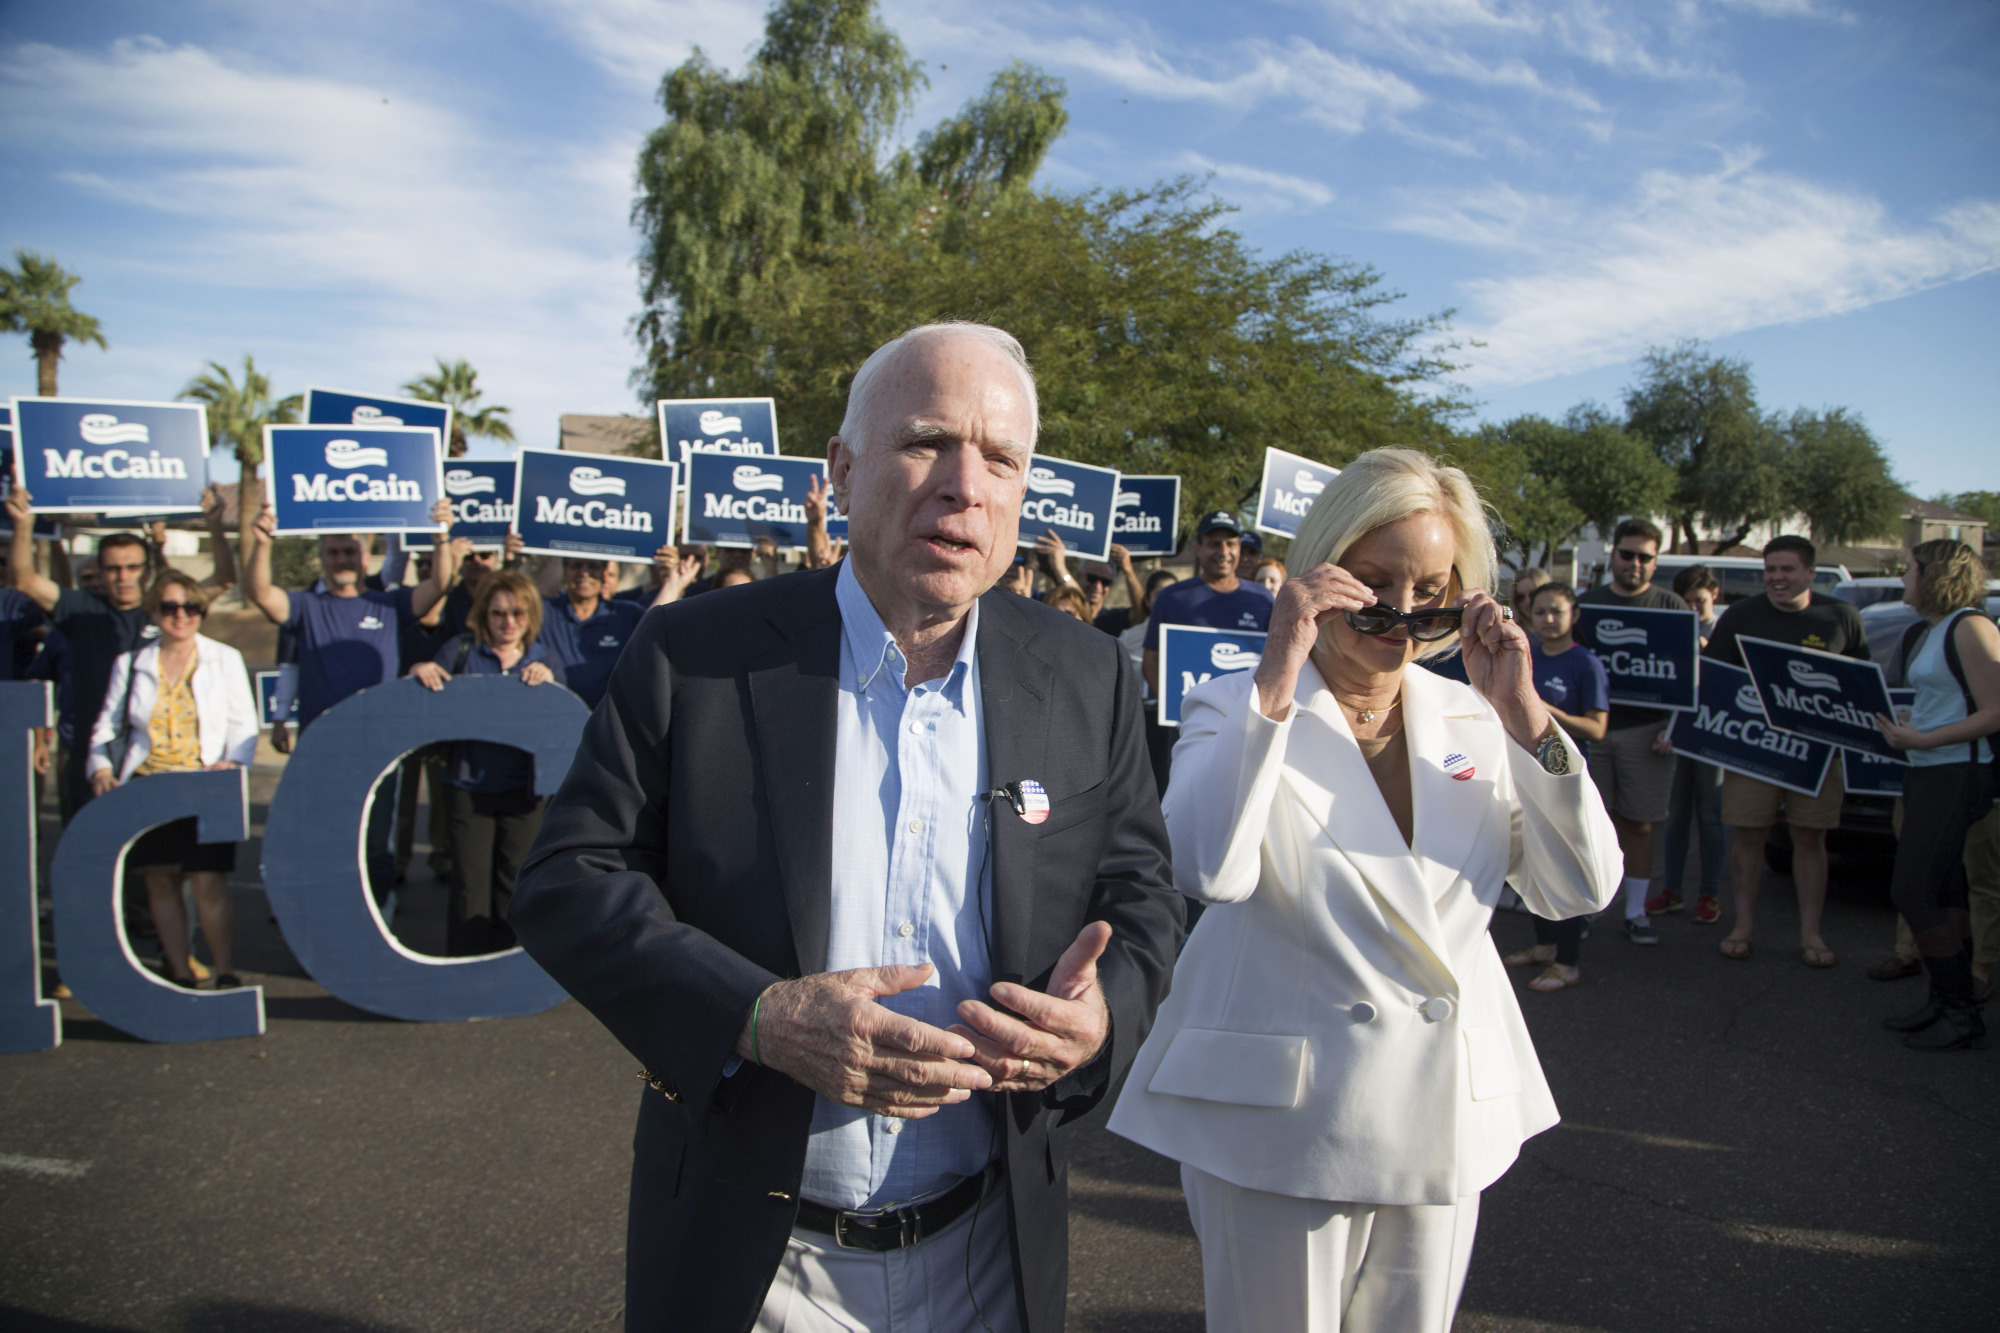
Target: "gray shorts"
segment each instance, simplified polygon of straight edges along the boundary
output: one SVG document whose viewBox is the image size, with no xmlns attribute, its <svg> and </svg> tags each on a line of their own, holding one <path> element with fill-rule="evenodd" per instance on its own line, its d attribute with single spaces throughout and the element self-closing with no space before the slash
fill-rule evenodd
<svg viewBox="0 0 2000 1333">
<path fill-rule="evenodd" d="M 1608 732 L 1603 740 L 1592 742 L 1589 769 L 1607 810 L 1615 816 L 1636 822 L 1659 823 L 1668 819 L 1677 755 L 1655 753 L 1651 746 L 1665 724 L 1651 723 Z"/>
</svg>

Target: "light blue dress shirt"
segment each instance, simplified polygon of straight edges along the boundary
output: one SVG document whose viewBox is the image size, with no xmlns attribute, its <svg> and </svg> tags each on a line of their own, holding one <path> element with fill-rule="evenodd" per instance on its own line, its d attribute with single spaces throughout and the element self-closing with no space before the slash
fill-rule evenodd
<svg viewBox="0 0 2000 1333">
<path fill-rule="evenodd" d="M 921 988 L 879 1000 L 886 1007 L 942 1029 L 959 1020 L 955 1008 L 966 998 L 989 998 L 991 868 L 985 856 L 987 760 L 976 649 L 978 606 L 969 613 L 960 652 L 946 677 L 905 688 L 906 661 L 855 576 L 851 562 L 843 562 L 836 584 L 841 626 L 828 971 L 897 964 L 932 964 L 935 972 Z M 869 1209 L 922 1200 L 983 1169 L 995 1151 L 989 1095 L 977 1095 L 919 1121 L 891 1119 L 817 1098 L 801 1188 L 805 1198 L 836 1208 Z"/>
</svg>

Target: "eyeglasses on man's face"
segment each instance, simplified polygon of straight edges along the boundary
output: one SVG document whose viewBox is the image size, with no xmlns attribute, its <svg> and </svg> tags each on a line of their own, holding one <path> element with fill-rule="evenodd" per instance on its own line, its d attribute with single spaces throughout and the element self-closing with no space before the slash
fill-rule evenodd
<svg viewBox="0 0 2000 1333">
<path fill-rule="evenodd" d="M 1615 548 L 1614 554 L 1622 559 L 1643 565 L 1657 561 L 1657 554 L 1629 548 Z"/>
</svg>

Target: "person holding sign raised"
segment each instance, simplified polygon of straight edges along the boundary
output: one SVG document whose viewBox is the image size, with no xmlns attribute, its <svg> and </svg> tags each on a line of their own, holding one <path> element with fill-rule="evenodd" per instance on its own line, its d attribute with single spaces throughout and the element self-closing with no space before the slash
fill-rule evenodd
<svg viewBox="0 0 2000 1333">
<path fill-rule="evenodd" d="M 1825 944 L 1820 928 L 1827 886 L 1827 831 L 1838 827 L 1844 795 L 1843 764 L 1830 764 L 1818 794 L 1809 797 L 1734 771 L 1724 773 L 1721 799 L 1723 823 L 1734 831 L 1730 857 L 1735 919 L 1718 950 L 1732 960 L 1749 958 L 1768 834 L 1782 808 L 1793 841 L 1792 872 L 1800 909 L 1800 958 L 1810 967 L 1832 967 L 1837 957 Z M 1737 638 L 1744 635 L 1865 660 L 1870 658 L 1863 621 L 1853 605 L 1812 589 L 1817 551 L 1812 542 L 1797 535 L 1779 535 L 1763 547 L 1765 591 L 1729 605 L 1718 620 L 1703 655 L 1737 666 L 1744 665 Z"/>
<path fill-rule="evenodd" d="M 850 556 L 836 566 L 723 589 L 650 612 L 616 667 L 516 888 L 511 923 L 524 948 L 644 1065 L 628 1227 L 626 1327 L 635 1330 L 1056 1330 L 1063 1324 L 1067 1243 L 1064 1163 L 1080 1129 L 1101 1119 L 1164 991 L 1183 920 L 1139 728 L 1138 683 L 1109 637 L 1050 608 L 993 588 L 1014 557 L 1036 431 L 1035 387 L 1018 342 L 990 326 L 951 324 L 916 329 L 876 351 L 852 379 L 845 420 L 828 445 L 829 480 L 849 526 Z"/>
<path fill-rule="evenodd" d="M 1467 1271 L 1482 1193 L 1510 1167 L 1525 1140 L 1558 1122 L 1519 1007 L 1488 932 L 1493 906 L 1510 874 L 1535 914 L 1561 920 L 1603 908 L 1618 890 L 1617 837 L 1583 762 L 1536 692 L 1530 641 L 1492 596 L 1495 553 L 1479 497 L 1466 475 L 1414 449 L 1382 448 L 1358 456 L 1318 495 L 1289 551 L 1299 572 L 1282 587 L 1259 666 L 1208 680 L 1185 695 L 1173 780 L 1165 801 L 1177 887 L 1213 905 L 1177 964 L 1172 990 L 1119 1098 L 1111 1130 L 1176 1160 L 1201 1249 L 1209 1333 L 1449 1329 Z M 1422 663 L 1460 643 L 1471 686 L 1436 677 Z"/>
<path fill-rule="evenodd" d="M 1623 894 L 1626 938 L 1635 945 L 1657 945 L 1661 940 L 1647 913 L 1654 853 L 1654 829 L 1669 818 L 1676 759 L 1667 738 L 1672 712 L 1613 702 L 1609 708 L 1607 735 L 1591 750 L 1590 770 L 1618 830 L 1626 867 Z M 1663 534 L 1648 519 L 1627 518 L 1614 528 L 1609 583 L 1584 592 L 1577 599 L 1580 604 L 1686 611 L 1688 605 L 1677 595 L 1650 583 Z"/>
<path fill-rule="evenodd" d="M 1982 1046 L 1987 1031 L 1974 992 L 1972 931 L 1964 850 L 1968 831 L 1992 809 L 1995 798 L 1994 735 L 2000 731 L 2000 629 L 1983 611 L 1986 570 L 1978 555 L 1964 543 L 1942 538 L 1915 546 L 1904 575 L 1905 600 L 1924 616 L 1904 642 L 1905 680 L 1917 692 L 1908 724 L 1880 715 L 1876 721 L 1891 744 L 1904 752 L 1910 765 L 1903 787 L 1903 815 L 1891 896 L 1915 938 L 1931 983 L 1927 1003 L 1914 1013 L 1884 1021 L 1889 1030 L 1906 1033 L 1905 1046 L 1934 1052 Z"/>
</svg>

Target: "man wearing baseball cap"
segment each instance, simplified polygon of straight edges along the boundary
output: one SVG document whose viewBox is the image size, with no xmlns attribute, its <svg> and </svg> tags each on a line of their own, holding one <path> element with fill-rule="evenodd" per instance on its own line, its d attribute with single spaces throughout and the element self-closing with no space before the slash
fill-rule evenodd
<svg viewBox="0 0 2000 1333">
<path fill-rule="evenodd" d="M 1154 599 L 1144 640 L 1143 673 L 1150 689 L 1159 691 L 1158 634 L 1162 624 L 1189 625 L 1219 629 L 1267 632 L 1274 601 L 1272 593 L 1258 583 L 1238 579 L 1243 531 L 1235 515 L 1223 510 L 1204 515 L 1196 528 L 1196 577 L 1177 582 L 1161 590 Z M 1156 778 L 1164 793 L 1174 737 L 1170 730 L 1154 727 L 1149 729 Z"/>
</svg>

